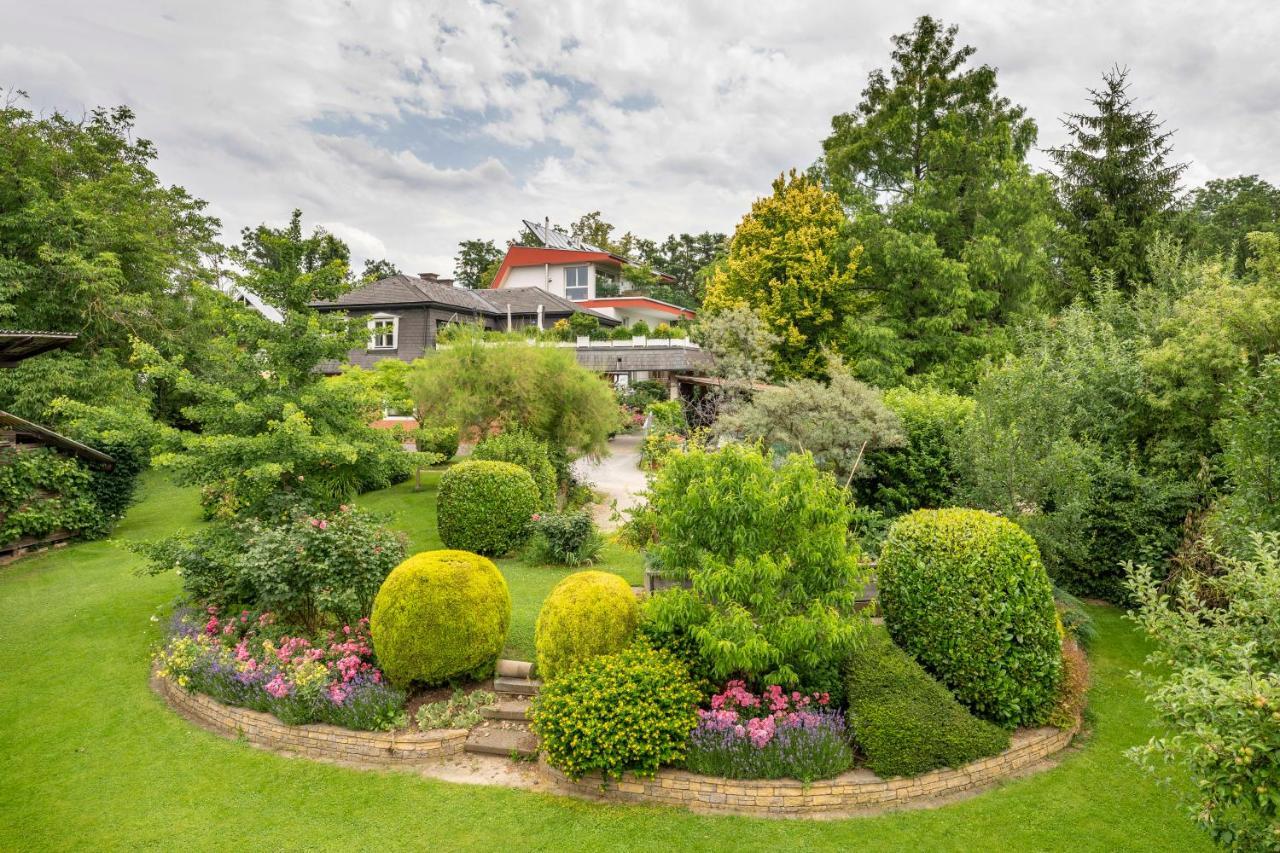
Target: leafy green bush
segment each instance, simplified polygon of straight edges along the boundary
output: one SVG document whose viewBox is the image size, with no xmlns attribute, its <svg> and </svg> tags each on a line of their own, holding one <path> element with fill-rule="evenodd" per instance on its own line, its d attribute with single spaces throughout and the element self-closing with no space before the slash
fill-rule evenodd
<svg viewBox="0 0 1280 853">
<path fill-rule="evenodd" d="M 879 603 L 892 639 L 956 694 L 956 698 L 976 713 L 1007 727 L 1042 723 L 1051 707 L 1063 669 L 1051 584 L 1041 562 L 1036 544 L 1024 530 L 1008 520 L 979 509 L 919 510 L 895 521 L 884 543 L 878 564 Z"/>
<path fill-rule="evenodd" d="M 688 432 L 688 424 L 682 404 L 679 400 L 664 400 L 649 403 L 645 409 L 650 421 L 649 430 L 656 434 L 677 434 L 682 435 Z"/>
<path fill-rule="evenodd" d="M 1174 763 L 1189 771 L 1193 785 L 1175 784 L 1190 813 L 1219 843 L 1236 850 L 1275 850 L 1280 817 L 1280 659 L 1280 535 L 1272 534 L 1252 538 L 1253 554 L 1245 558 L 1223 557 L 1221 576 L 1183 580 L 1172 599 L 1162 592 L 1160 580 L 1148 566 L 1130 567 L 1130 589 L 1138 607 L 1131 617 L 1158 646 L 1148 659 L 1145 682 L 1164 732 L 1128 753 L 1158 779 L 1170 780 L 1169 766 Z"/>
<path fill-rule="evenodd" d="M 507 462 L 471 460 L 456 464 L 442 475 L 438 493 L 437 529 L 445 546 L 490 555 L 504 555 L 520 545 L 527 537 L 532 516 L 538 507 L 538 488 L 525 468 Z"/>
<path fill-rule="evenodd" d="M 458 449 L 460 433 L 456 426 L 425 426 L 420 426 L 412 433 L 416 448 L 420 452 L 439 454 L 446 461 L 451 460 L 456 454 Z"/>
<path fill-rule="evenodd" d="M 859 506 L 878 510 L 891 518 L 921 508 L 938 508 L 952 504 L 960 477 L 954 453 L 957 442 L 976 406 L 971 398 L 927 388 L 920 390 L 900 387 L 884 392 L 884 404 L 897 416 L 906 438 L 903 446 L 868 450 L 867 465 L 871 473 L 868 479 L 855 480 Z"/>
<path fill-rule="evenodd" d="M 665 384 L 655 380 L 640 380 L 629 384 L 622 393 L 621 403 L 644 412 L 651 403 L 658 403 L 668 399 L 669 395 Z M 630 339 L 631 335 L 630 330 L 624 327 L 619 327 L 625 337 L 615 339 Z"/>
<path fill-rule="evenodd" d="M 847 538 L 850 511 L 844 492 L 829 473 L 820 472 L 809 454 L 790 454 L 779 464 L 754 448 L 732 444 L 712 453 L 696 449 L 672 456 L 654 479 L 649 500 L 656 524 L 657 542 L 647 553 L 663 576 L 691 582 L 691 589 L 669 589 L 654 596 L 646 606 L 646 616 L 656 634 L 691 636 L 712 677 L 720 682 L 739 675 L 756 687 L 775 683 L 794 689 L 825 692 L 837 699 L 843 694 L 841 666 L 865 622 L 854 611 L 854 600 L 866 576 Z"/>
<path fill-rule="evenodd" d="M 106 525 L 106 516 L 93 498 L 92 485 L 94 476 L 90 468 L 75 458 L 58 453 L 49 447 L 26 452 L 0 451 L 0 545 L 28 536 L 40 539 L 60 529 L 65 529 L 77 533 L 93 533 Z"/>
<path fill-rule="evenodd" d="M 597 558 L 604 544 L 588 511 L 580 511 L 558 514 L 535 514 L 532 537 L 528 551 L 529 559 L 540 564 L 556 564 L 574 567 L 590 564 Z"/>
<path fill-rule="evenodd" d="M 679 762 L 685 755 L 689 735 L 697 723 L 696 706 L 699 697 L 681 663 L 663 652 L 634 647 L 620 653 L 594 658 L 579 668 L 543 686 L 532 708 L 532 728 L 539 737 L 548 762 L 574 780 L 598 770 L 606 780 L 630 771 L 640 775 L 653 775 L 661 766 Z"/>
<path fill-rule="evenodd" d="M 456 680 L 478 679 L 490 675 L 506 641 L 511 614 L 511 601 L 506 581 L 493 562 L 476 554 L 457 550 L 438 550 L 416 554 L 398 565 L 383 583 L 374 602 L 370 624 L 374 648 L 381 668 L 393 683 L 434 685 Z"/>
<path fill-rule="evenodd" d="M 544 601 L 536 622 L 535 643 L 539 677 L 549 680 L 560 676 L 591 658 L 620 651 L 631 642 L 638 622 L 639 609 L 635 594 L 628 583 L 616 574 L 600 571 L 586 571 L 570 575 L 559 582 Z"/>
<path fill-rule="evenodd" d="M 549 510 L 555 508 L 558 489 L 557 473 L 551 460 L 548 445 L 522 429 L 513 429 L 485 439 L 477 444 L 471 455 L 472 459 L 506 462 L 518 465 L 528 471 L 539 491 L 539 509 Z"/>
<path fill-rule="evenodd" d="M 1280 404 L 1280 357 L 1272 356 L 1265 361 L 1257 376 L 1240 381 L 1232 392 L 1223 418 L 1215 429 L 1224 447 L 1223 462 L 1232 492 L 1223 499 L 1214 515 L 1214 532 L 1226 550 L 1245 554 L 1253 550 L 1249 535 L 1251 531 L 1280 531 Z M 1135 561 L 1151 562 L 1139 557 Z"/>
<path fill-rule="evenodd" d="M 352 623 L 369 614 L 380 585 L 405 554 L 405 536 L 385 526 L 378 515 L 343 505 L 334 513 L 313 515 L 296 508 L 280 518 L 213 523 L 195 532 L 135 546 L 149 561 L 149 574 L 178 570 L 186 596 L 192 603 L 275 611 L 285 623 L 314 627 L 327 617 Z"/>
<path fill-rule="evenodd" d="M 1010 734 L 1002 728 L 973 716 L 948 690 L 878 629 L 849 659 L 847 685 L 848 723 L 870 769 L 882 777 L 914 776 L 940 767 L 957 767 L 1000 752 L 1009 747 Z"/>
</svg>

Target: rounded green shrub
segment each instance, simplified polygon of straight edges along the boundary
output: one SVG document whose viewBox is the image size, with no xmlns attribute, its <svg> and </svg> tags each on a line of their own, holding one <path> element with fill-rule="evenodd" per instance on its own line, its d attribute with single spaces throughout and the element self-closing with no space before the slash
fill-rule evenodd
<svg viewBox="0 0 1280 853">
<path fill-rule="evenodd" d="M 697 723 L 696 707 L 700 697 L 682 664 L 666 653 L 634 646 L 618 654 L 598 657 L 542 687 L 532 710 L 532 724 L 549 763 L 573 779 L 598 770 L 605 779 L 620 777 L 626 771 L 652 776 L 660 766 L 680 762 L 686 753 L 689 735 Z"/>
<path fill-rule="evenodd" d="M 1013 522 L 985 511 L 969 509 L 920 510 L 898 519 L 889 530 L 878 563 L 879 602 L 891 637 L 954 693 L 957 699 L 975 713 L 1007 727 L 1042 723 L 1051 709 L 1063 668 L 1052 588 L 1033 538 Z"/>
<path fill-rule="evenodd" d="M 957 767 L 998 753 L 1009 747 L 1010 733 L 990 722 L 976 718 L 910 656 L 896 646 L 884 632 L 877 630 L 849 659 L 847 683 L 848 726 L 870 769 L 882 777 L 913 776 L 941 767 Z"/>
<path fill-rule="evenodd" d="M 553 679 L 594 657 L 618 652 L 629 644 L 635 632 L 639 616 L 639 609 L 635 594 L 628 583 L 618 575 L 601 571 L 584 571 L 570 575 L 559 582 L 545 600 L 536 622 L 535 642 L 538 673 L 542 679 Z"/>
<path fill-rule="evenodd" d="M 456 454 L 460 443 L 460 432 L 456 426 L 430 426 L 422 425 L 412 433 L 416 448 L 420 452 L 426 452 L 437 453 L 443 456 L 445 461 L 451 460 Z"/>
<path fill-rule="evenodd" d="M 469 460 L 452 467 L 442 475 L 438 491 L 437 528 L 443 544 L 448 547 L 489 555 L 504 555 L 520 545 L 528 536 L 532 517 L 539 505 L 538 489 L 529 473 L 517 465 L 506 462 Z"/>
<path fill-rule="evenodd" d="M 505 644 L 511 616 L 510 597 L 506 581 L 492 561 L 473 553 L 455 550 L 438 550 L 419 553 L 405 560 L 387 576 L 375 598 L 370 623 L 371 636 L 380 667 L 392 683 L 434 685 L 454 680 L 481 678 L 490 674 Z"/>
<path fill-rule="evenodd" d="M 516 464 L 528 471 L 537 486 L 539 494 L 539 508 L 548 510 L 555 508 L 558 485 L 556 472 L 547 444 L 522 430 L 510 430 L 485 439 L 474 448 L 470 458 L 478 460 L 500 461 Z"/>
</svg>

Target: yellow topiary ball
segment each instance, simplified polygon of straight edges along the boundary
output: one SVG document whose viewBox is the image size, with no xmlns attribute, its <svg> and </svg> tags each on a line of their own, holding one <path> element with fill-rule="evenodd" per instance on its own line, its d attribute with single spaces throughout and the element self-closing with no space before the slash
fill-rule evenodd
<svg viewBox="0 0 1280 853">
<path fill-rule="evenodd" d="M 388 575 L 375 598 L 370 623 L 373 645 L 382 671 L 392 683 L 434 685 L 461 679 L 481 678 L 491 674 L 506 641 L 511 615 L 511 602 L 506 580 L 491 560 L 468 551 L 438 550 L 419 553 L 405 560 Z"/>
<path fill-rule="evenodd" d="M 630 644 L 638 623 L 639 610 L 635 594 L 627 582 L 618 575 L 601 571 L 584 571 L 570 575 L 559 582 L 547 597 L 537 619 L 535 630 L 535 642 L 538 673 L 542 679 L 553 679 L 594 657 L 619 652 Z"/>
</svg>

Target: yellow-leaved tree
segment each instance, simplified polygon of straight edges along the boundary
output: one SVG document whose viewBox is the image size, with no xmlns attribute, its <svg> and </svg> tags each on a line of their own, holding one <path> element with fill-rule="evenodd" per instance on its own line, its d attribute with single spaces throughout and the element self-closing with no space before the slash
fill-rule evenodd
<svg viewBox="0 0 1280 853">
<path fill-rule="evenodd" d="M 815 180 L 793 171 L 774 180 L 772 195 L 758 199 L 738 226 L 731 240 L 728 256 L 715 270 L 708 283 L 703 309 L 709 313 L 745 305 L 760 315 L 779 340 L 775 348 L 777 374 L 782 377 L 822 376 L 827 362 L 822 350 L 827 345 L 839 346 L 838 338 L 847 317 L 861 301 L 854 284 L 861 247 L 850 245 L 844 229 L 846 218 L 838 198 Z"/>
</svg>

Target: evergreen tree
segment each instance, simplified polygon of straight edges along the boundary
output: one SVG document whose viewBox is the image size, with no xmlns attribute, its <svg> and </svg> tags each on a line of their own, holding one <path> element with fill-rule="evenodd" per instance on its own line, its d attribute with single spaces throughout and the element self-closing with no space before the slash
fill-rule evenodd
<svg viewBox="0 0 1280 853">
<path fill-rule="evenodd" d="M 1072 113 L 1062 120 L 1072 139 L 1066 146 L 1048 150 L 1058 169 L 1058 185 L 1064 227 L 1068 233 L 1064 254 L 1066 282 L 1059 299 L 1064 302 L 1089 291 L 1094 270 L 1113 270 L 1119 287 L 1127 291 L 1150 278 L 1146 262 L 1147 250 L 1157 232 L 1168 226 L 1177 198 L 1179 179 L 1188 164 L 1172 161 L 1171 132 L 1163 130 L 1163 122 L 1151 111 L 1138 110 L 1128 92 L 1128 69 L 1116 68 L 1103 75 L 1103 87 L 1090 90 L 1091 113 Z"/>
<path fill-rule="evenodd" d="M 967 384 L 980 355 L 1003 349 L 1004 338 L 989 331 L 1036 307 L 1047 268 L 1053 228 L 1051 187 L 1046 177 L 1033 174 L 1024 160 L 1036 137 L 1036 128 L 1023 109 L 998 94 L 995 68 L 970 64 L 975 48 L 955 43 L 958 31 L 926 15 L 918 19 L 912 31 L 894 37 L 891 68 L 872 72 L 856 110 L 832 118 L 832 133 L 824 142 L 824 166 L 830 184 L 853 212 L 853 234 L 866 248 L 864 285 L 875 292 L 886 329 L 897 339 L 888 348 L 898 358 L 897 372 L 932 373 L 947 385 Z M 856 364 L 862 343 L 853 341 L 849 355 Z"/>
</svg>

